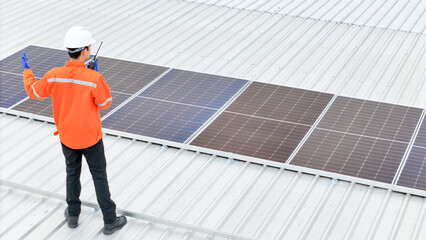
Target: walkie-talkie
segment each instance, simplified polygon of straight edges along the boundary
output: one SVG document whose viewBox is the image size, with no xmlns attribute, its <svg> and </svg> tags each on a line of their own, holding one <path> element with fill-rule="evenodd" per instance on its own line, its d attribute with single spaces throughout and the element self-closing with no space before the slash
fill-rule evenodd
<svg viewBox="0 0 426 240">
<path fill-rule="evenodd" d="M 94 57 L 89 63 L 88 68 L 94 70 L 95 65 L 94 60 L 95 62 L 98 53 L 102 45 L 103 41 L 100 43 L 100 45 Z"/>
</svg>

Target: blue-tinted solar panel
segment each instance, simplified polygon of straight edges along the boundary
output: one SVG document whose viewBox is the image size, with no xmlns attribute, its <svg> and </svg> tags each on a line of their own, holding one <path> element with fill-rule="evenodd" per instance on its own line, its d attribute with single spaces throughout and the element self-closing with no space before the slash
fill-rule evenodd
<svg viewBox="0 0 426 240">
<path fill-rule="evenodd" d="M 64 66 L 65 62 L 69 60 L 69 56 L 65 50 L 60 50 L 35 46 L 29 46 L 15 53 L 0 61 L 0 71 L 19 74 L 23 74 L 23 70 L 21 62 L 21 57 L 23 52 L 25 52 L 28 59 L 29 64 L 34 75 L 38 80 L 43 77 L 46 72 L 55 67 L 59 67 Z"/>
<path fill-rule="evenodd" d="M 414 145 L 406 161 L 402 172 L 397 183 L 399 185 L 418 189 L 426 191 L 426 148 L 418 147 Z"/>
<path fill-rule="evenodd" d="M 424 147 L 426 148 L 426 118 L 424 118 L 422 124 L 418 133 L 416 137 L 416 139 L 414 143 L 415 146 L 419 146 Z"/>
<path fill-rule="evenodd" d="M 164 100 L 210 108 L 219 109 L 249 81 L 238 79 L 219 76 L 173 69 L 168 73 L 143 92 L 139 96 L 150 98 Z"/>
<path fill-rule="evenodd" d="M 184 142 L 189 137 L 213 115 L 216 111 L 211 109 L 176 103 L 167 102 L 139 97 L 137 97 L 128 103 L 104 120 L 102 124 L 104 128 L 108 128 L 121 131 L 153 137 L 179 142 Z"/>
<path fill-rule="evenodd" d="M 15 74 L 0 72 L 0 107 L 8 108 L 14 105 L 23 100 L 27 97 L 27 94 L 24 88 L 22 76 Z"/>
</svg>

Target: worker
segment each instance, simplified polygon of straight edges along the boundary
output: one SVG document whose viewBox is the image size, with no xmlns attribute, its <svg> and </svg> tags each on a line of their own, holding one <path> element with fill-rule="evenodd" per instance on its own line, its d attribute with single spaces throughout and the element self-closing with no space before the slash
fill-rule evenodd
<svg viewBox="0 0 426 240">
<path fill-rule="evenodd" d="M 108 108 L 112 100 L 109 87 L 99 71 L 97 61 L 93 70 L 86 67 L 85 62 L 90 58 L 91 45 L 96 42 L 86 27 L 76 26 L 69 29 L 65 35 L 64 44 L 68 51 L 70 58 L 63 67 L 54 68 L 47 72 L 40 81 L 36 80 L 29 66 L 25 51 L 22 56 L 22 64 L 24 69 L 23 76 L 24 85 L 27 93 L 30 98 L 42 100 L 52 95 L 53 115 L 57 130 L 54 135 L 59 134 L 66 165 L 66 197 L 67 207 L 64 214 L 70 228 L 76 228 L 81 210 L 81 202 L 79 198 L 81 191 L 80 177 L 82 160 L 82 155 L 84 155 L 90 170 L 94 184 L 97 200 L 103 215 L 104 226 L 103 233 L 109 235 L 122 228 L 127 222 L 126 216 L 116 216 L 116 204 L 111 199 L 106 170 L 106 162 L 102 137 L 101 122 L 99 110 Z"/>
</svg>

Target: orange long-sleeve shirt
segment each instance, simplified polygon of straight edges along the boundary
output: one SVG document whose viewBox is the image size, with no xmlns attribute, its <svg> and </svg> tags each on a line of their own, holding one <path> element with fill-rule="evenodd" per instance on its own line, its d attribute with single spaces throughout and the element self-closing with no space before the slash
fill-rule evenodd
<svg viewBox="0 0 426 240">
<path fill-rule="evenodd" d="M 84 62 L 68 61 L 64 67 L 54 68 L 47 72 L 41 80 L 37 81 L 30 69 L 24 70 L 24 83 L 26 91 L 30 98 L 41 99 L 52 96 L 53 114 L 56 126 L 62 143 L 68 147 L 74 149 L 82 149 L 95 145 L 102 137 L 101 122 L 99 109 L 107 109 L 110 105 L 112 100 L 109 86 L 104 79 L 101 74 L 85 67 Z"/>
</svg>

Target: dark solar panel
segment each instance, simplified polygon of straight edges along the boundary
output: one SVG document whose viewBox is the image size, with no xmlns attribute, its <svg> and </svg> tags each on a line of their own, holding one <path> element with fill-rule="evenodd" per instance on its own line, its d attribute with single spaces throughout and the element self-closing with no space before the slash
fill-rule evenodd
<svg viewBox="0 0 426 240">
<path fill-rule="evenodd" d="M 426 191 L 426 148 L 421 147 L 413 146 L 407 159 L 398 181 L 397 184 L 398 185 L 414 188 Z"/>
<path fill-rule="evenodd" d="M 338 96 L 320 122 L 317 128 L 321 128 L 350 133 L 399 141 L 409 142 L 416 127 L 422 111 L 421 109 L 402 106 L 379 102 L 343 97 Z"/>
<path fill-rule="evenodd" d="M 291 164 L 322 170 L 362 178 L 388 183 L 392 183 L 393 179 L 403 157 L 408 143 L 387 140 L 357 135 L 319 129 L 315 129 L 292 160 Z"/>
<path fill-rule="evenodd" d="M 178 70 L 173 69 L 143 92 L 139 96 L 150 98 L 158 99 L 210 108 L 219 109 L 249 81 L 238 79 L 200 73 Z"/>
<path fill-rule="evenodd" d="M 393 180 L 422 113 L 422 109 L 415 108 L 343 97 L 337 97 L 314 131 L 309 137 L 292 160 L 291 164 L 317 169 L 389 183 Z"/>
<path fill-rule="evenodd" d="M 53 113 L 51 97 L 49 97 L 43 100 L 29 99 L 31 98 L 29 98 L 12 108 L 15 110 L 36 114 L 43 116 L 49 117 L 53 117 Z"/>
<path fill-rule="evenodd" d="M 8 108 L 14 105 L 23 100 L 27 97 L 27 94 L 24 88 L 22 75 L 0 72 L 0 107 Z"/>
<path fill-rule="evenodd" d="M 255 82 L 253 82 L 230 106 L 201 133 L 190 144 L 271 160 L 281 162 L 285 162 L 295 149 L 332 98 L 331 94 L 321 93 Z"/>
<path fill-rule="evenodd" d="M 191 144 L 193 145 L 211 148 L 227 152 L 231 152 L 239 154 L 261 158 L 279 162 L 285 162 L 311 127 L 310 126 L 294 124 L 275 120 L 224 112 L 207 127 Z"/>
<path fill-rule="evenodd" d="M 424 118 L 418 133 L 417 134 L 414 144 L 416 146 L 418 146 L 426 148 L 426 118 Z"/>
<path fill-rule="evenodd" d="M 331 94 L 317 92 L 268 84 L 256 82 L 253 82 L 225 111 L 261 117 L 297 123 L 312 125 L 313 124 L 332 98 Z"/>
<path fill-rule="evenodd" d="M 103 121 L 103 127 L 126 132 L 164 139 L 179 142 L 183 142 L 189 137 L 217 111 L 215 110 L 199 107 L 144 98 L 140 97 L 136 97 Z"/>
</svg>

